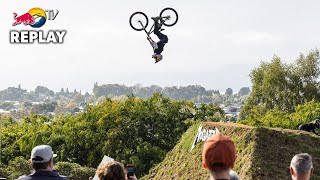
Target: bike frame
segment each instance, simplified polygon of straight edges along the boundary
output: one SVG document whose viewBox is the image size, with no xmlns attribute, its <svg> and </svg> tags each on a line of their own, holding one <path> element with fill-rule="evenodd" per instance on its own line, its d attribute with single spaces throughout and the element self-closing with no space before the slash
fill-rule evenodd
<svg viewBox="0 0 320 180">
<path fill-rule="evenodd" d="M 154 28 L 155 24 L 154 22 L 149 31 L 146 30 L 146 26 L 145 28 L 140 20 L 138 21 L 143 28 L 143 29 L 149 38 L 150 36 L 150 34 L 154 32 Z M 170 16 L 163 16 L 165 17 L 160 17 L 160 23 L 158 24 L 163 25 L 165 21 L 170 19 Z"/>
</svg>

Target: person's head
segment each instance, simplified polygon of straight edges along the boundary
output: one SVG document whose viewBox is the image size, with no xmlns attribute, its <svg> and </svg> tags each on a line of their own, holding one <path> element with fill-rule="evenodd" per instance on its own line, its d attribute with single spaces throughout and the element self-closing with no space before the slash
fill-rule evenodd
<svg viewBox="0 0 320 180">
<path fill-rule="evenodd" d="M 232 140 L 227 136 L 220 134 L 216 134 L 210 138 L 204 143 L 202 155 L 202 160 L 203 166 L 204 168 L 208 168 L 210 173 L 211 177 L 216 178 L 220 178 L 218 177 L 225 176 L 230 177 L 229 171 L 233 168 L 235 162 L 236 156 L 236 151 L 235 146 Z"/>
<path fill-rule="evenodd" d="M 156 53 L 152 55 L 152 59 L 153 58 L 157 61 L 159 61 L 163 59 L 163 56 L 160 54 L 156 54 Z"/>
<path fill-rule="evenodd" d="M 312 158 L 309 154 L 305 153 L 301 153 L 294 156 L 291 161 L 290 168 L 290 173 L 292 177 L 293 180 L 298 180 L 296 179 L 303 180 L 308 180 L 312 174 L 313 172 L 313 167 Z"/>
<path fill-rule="evenodd" d="M 99 165 L 96 172 L 99 178 L 99 180 L 124 180 L 126 179 L 126 175 L 125 170 L 123 166 L 123 165 L 116 161 L 113 161 L 109 162 L 103 163 Z"/>
<path fill-rule="evenodd" d="M 51 146 L 47 145 L 40 145 L 33 148 L 31 154 L 31 159 L 30 159 L 32 163 L 33 169 L 38 170 L 45 170 L 52 171 L 53 167 L 53 158 L 57 156 L 57 155 L 53 153 Z"/>
</svg>

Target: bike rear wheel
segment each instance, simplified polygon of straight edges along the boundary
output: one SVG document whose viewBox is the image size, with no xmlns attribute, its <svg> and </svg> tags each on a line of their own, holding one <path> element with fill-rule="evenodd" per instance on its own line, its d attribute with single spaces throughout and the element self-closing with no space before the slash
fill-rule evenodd
<svg viewBox="0 0 320 180">
<path fill-rule="evenodd" d="M 145 29 L 148 25 L 149 21 L 148 23 L 148 18 L 146 14 L 142 12 L 136 12 L 134 13 L 133 13 L 130 17 L 129 21 L 130 25 L 133 29 L 137 31 L 141 31 Z"/>
<path fill-rule="evenodd" d="M 164 20 L 163 25 L 168 26 L 174 26 L 178 21 L 178 14 L 176 10 L 172 8 L 164 8 L 160 13 L 160 17 Z"/>
</svg>

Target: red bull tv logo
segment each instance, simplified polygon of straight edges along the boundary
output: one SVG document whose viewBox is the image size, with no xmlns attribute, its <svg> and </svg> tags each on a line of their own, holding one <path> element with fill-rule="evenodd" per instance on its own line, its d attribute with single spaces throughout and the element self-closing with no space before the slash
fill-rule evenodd
<svg viewBox="0 0 320 180">
<path fill-rule="evenodd" d="M 43 43 L 47 44 L 52 43 L 63 43 L 66 32 L 65 30 L 51 30 L 45 35 L 43 31 L 39 30 L 38 31 L 34 30 L 23 30 L 19 31 L 15 30 L 11 30 L 10 33 L 10 43 L 16 44 L 27 43 L 33 43 L 38 40 L 38 43 Z M 58 10 L 44 10 L 40 8 L 32 8 L 26 13 L 19 15 L 17 13 L 13 13 L 13 17 L 14 21 L 11 26 L 16 26 L 20 25 L 29 26 L 33 28 L 39 28 L 43 26 L 46 22 L 48 20 L 52 21 L 56 19 L 59 12 Z"/>
</svg>

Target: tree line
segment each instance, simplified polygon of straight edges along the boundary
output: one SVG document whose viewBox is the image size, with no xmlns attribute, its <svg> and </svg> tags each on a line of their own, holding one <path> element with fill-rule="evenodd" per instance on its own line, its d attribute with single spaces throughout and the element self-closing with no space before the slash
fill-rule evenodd
<svg viewBox="0 0 320 180">
<path fill-rule="evenodd" d="M 169 98 L 173 100 L 192 100 L 205 103 L 209 103 L 215 101 L 211 96 L 218 95 L 223 95 L 217 90 L 207 90 L 203 87 L 199 85 L 178 86 L 166 87 L 162 88 L 162 87 L 156 85 L 152 85 L 149 87 L 144 87 L 140 85 L 128 86 L 117 84 L 110 84 L 98 85 L 98 83 L 95 83 L 93 89 L 93 94 L 90 94 L 87 92 L 83 94 L 82 92 L 77 90 L 71 91 L 67 88 L 66 89 L 62 88 L 59 92 L 55 92 L 46 87 L 42 86 L 37 86 L 34 91 L 29 92 L 21 87 L 21 84 L 17 87 L 9 87 L 6 89 L 0 91 L 0 101 L 20 101 L 24 102 L 41 101 L 47 101 L 72 100 L 83 103 L 87 102 L 91 103 L 97 100 L 101 97 L 111 98 L 124 96 L 131 95 L 144 99 L 151 97 L 155 93 L 160 93 Z M 250 91 L 249 87 L 242 87 L 237 94 L 239 97 L 247 95 L 251 92 Z M 227 88 L 224 94 L 228 96 L 231 96 L 235 94 L 231 88 Z"/>
<path fill-rule="evenodd" d="M 23 116 L 27 116 L 31 114 L 39 114 L 50 118 L 57 117 L 62 114 L 75 114 L 83 111 L 87 104 L 95 104 L 108 98 L 116 100 L 126 99 L 129 94 L 144 99 L 151 97 L 154 93 L 158 93 L 173 100 L 190 100 L 198 104 L 205 103 L 212 103 L 217 106 L 223 104 L 226 106 L 235 105 L 239 106 L 245 102 L 250 92 L 249 87 L 242 87 L 238 93 L 234 93 L 231 88 L 227 88 L 224 94 L 220 94 L 219 90 L 207 90 L 203 87 L 198 85 L 163 87 L 153 85 L 149 87 L 142 87 L 141 85 L 129 86 L 114 84 L 109 84 L 99 85 L 95 82 L 93 90 L 93 94 L 85 93 L 84 94 L 80 91 L 75 90 L 70 92 L 68 88 L 61 88 L 60 92 L 55 92 L 44 86 L 37 86 L 34 91 L 28 91 L 24 89 L 20 85 L 17 87 L 10 87 L 4 90 L 0 91 L 0 109 L 11 113 L 15 118 L 19 120 L 23 119 Z"/>
<path fill-rule="evenodd" d="M 250 75 L 252 86 L 252 91 L 241 111 L 239 122 L 256 126 L 281 127 L 286 128 L 297 129 L 300 124 L 309 122 L 320 117 L 320 84 L 319 80 L 320 70 L 319 65 L 320 59 L 319 50 L 315 49 L 310 51 L 307 55 L 301 54 L 299 56 L 293 63 L 285 63 L 280 57 L 276 56 L 273 57 L 270 62 L 266 61 L 261 62 L 260 66 L 251 71 Z"/>
<path fill-rule="evenodd" d="M 30 158 L 30 153 L 33 147 L 40 144 L 48 144 L 52 146 L 54 150 L 58 155 L 56 161 L 71 163 L 94 168 L 98 165 L 104 155 L 111 157 L 125 164 L 130 163 L 134 164 L 138 176 L 146 174 L 150 168 L 163 160 L 167 152 L 171 150 L 177 142 L 181 136 L 191 124 L 198 120 L 219 121 L 224 115 L 222 110 L 212 104 L 204 105 L 197 107 L 190 101 L 173 101 L 157 93 L 145 100 L 134 96 L 130 96 L 124 100 L 116 101 L 108 98 L 96 105 L 88 105 L 85 111 L 76 115 L 61 116 L 51 119 L 35 114 L 24 117 L 23 122 L 16 122 L 9 116 L 4 116 L 0 119 L 2 124 L 1 135 L 2 150 L 1 161 L 0 176 L 8 176 L 11 174 L 21 174 L 20 170 L 12 167 L 11 165 L 26 159 Z"/>
<path fill-rule="evenodd" d="M 163 88 L 159 86 L 153 85 L 149 87 L 144 87 L 140 85 L 128 86 L 116 84 L 112 84 L 98 85 L 98 83 L 94 83 L 93 93 L 95 97 L 100 97 L 104 96 L 111 97 L 125 95 L 133 95 L 144 99 L 149 97 L 156 93 L 160 93 L 164 96 L 169 98 L 173 100 L 192 100 L 195 102 L 203 103 L 207 103 L 214 102 L 213 96 L 217 95 L 221 95 L 219 90 L 207 90 L 203 87 L 199 85 L 178 86 L 166 87 Z M 237 95 L 242 96 L 249 95 L 250 91 L 249 87 L 242 87 Z M 227 88 L 224 94 L 228 96 L 232 96 L 234 94 L 232 88 Z"/>
</svg>

